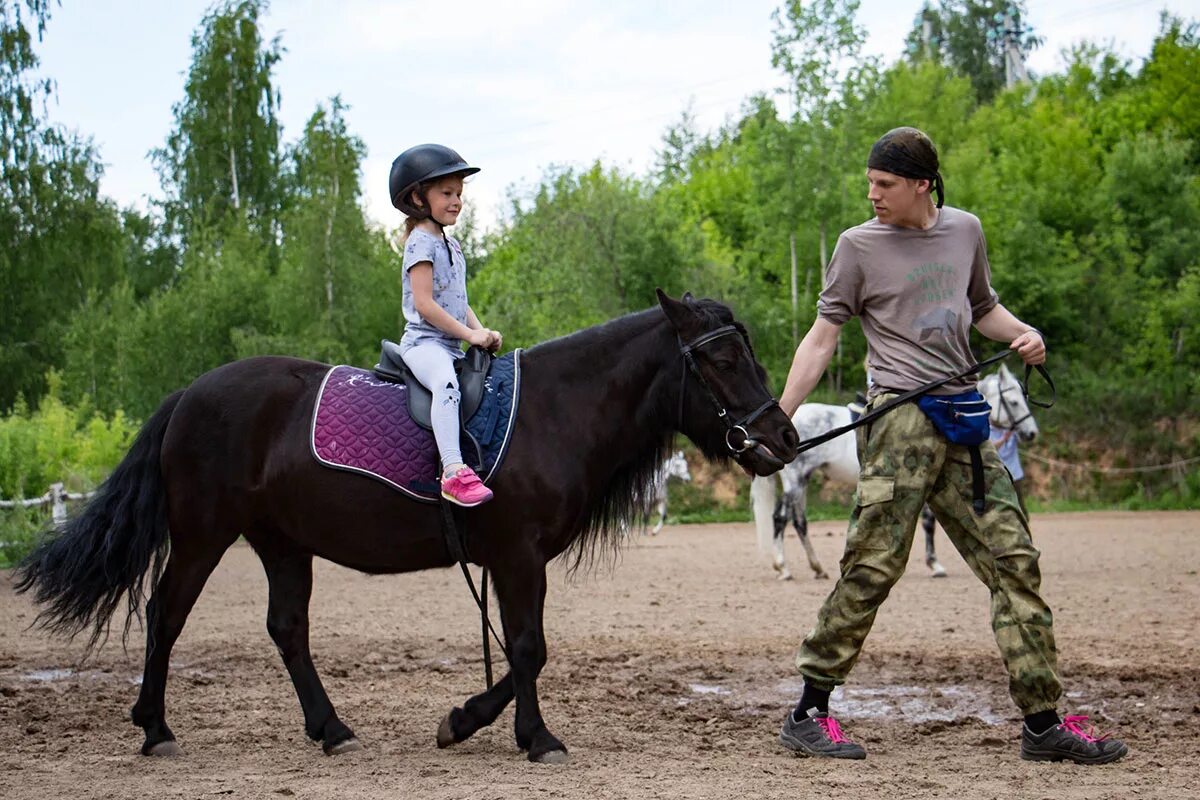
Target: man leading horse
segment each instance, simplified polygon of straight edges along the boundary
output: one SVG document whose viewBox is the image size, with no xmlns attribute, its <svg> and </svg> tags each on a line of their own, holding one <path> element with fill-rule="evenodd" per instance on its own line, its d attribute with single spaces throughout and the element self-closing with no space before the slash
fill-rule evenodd
<svg viewBox="0 0 1200 800">
<path fill-rule="evenodd" d="M 801 755 L 862 759 L 866 751 L 847 737 L 829 711 L 830 693 L 848 678 L 879 608 L 906 567 L 918 516 L 927 501 L 934 509 L 952 543 L 991 592 L 992 625 L 1009 677 L 1010 694 L 1023 715 L 1021 758 L 1095 764 L 1116 761 L 1128 752 L 1124 742 L 1094 734 L 1083 716 L 1057 716 L 1062 687 L 1058 673 L 1051 612 L 1040 594 L 1039 557 L 1010 477 L 986 435 L 986 409 L 981 438 L 972 422 L 984 406 L 970 377 L 946 384 L 925 402 L 904 404 L 856 432 L 860 472 L 840 576 L 795 659 L 804 680 L 803 696 L 782 725 L 780 743 Z M 936 149 L 926 133 L 905 126 L 885 133 L 871 148 L 866 175 L 875 218 L 842 233 L 829 264 L 815 322 L 797 349 L 780 403 L 789 419 L 813 389 L 833 355 L 841 325 L 858 315 L 867 339 L 869 369 L 874 378 L 867 413 L 901 394 L 946 375 L 967 371 L 973 364 L 968 338 L 972 324 L 987 338 L 1008 343 L 1029 366 L 1045 362 L 1045 344 L 1040 333 L 1005 309 L 992 289 L 984 236 L 979 220 L 970 213 L 943 205 L 944 189 Z"/>
</svg>

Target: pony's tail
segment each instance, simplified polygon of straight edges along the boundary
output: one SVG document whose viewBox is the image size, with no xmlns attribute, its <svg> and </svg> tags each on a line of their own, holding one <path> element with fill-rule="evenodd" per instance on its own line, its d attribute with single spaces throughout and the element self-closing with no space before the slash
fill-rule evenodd
<svg viewBox="0 0 1200 800">
<path fill-rule="evenodd" d="M 169 396 L 139 432 L 129 452 L 79 514 L 46 536 L 18 567 L 15 588 L 18 594 L 33 589 L 36 601 L 43 606 L 33 625 L 70 638 L 91 627 L 86 652 L 90 652 L 107 636 L 110 621 L 124 593 L 127 597 L 126 638 L 134 617 L 140 619 L 146 592 L 146 575 L 150 574 L 150 588 L 156 585 L 169 550 L 166 494 L 160 464 L 161 449 L 167 425 L 184 391 Z"/>
<path fill-rule="evenodd" d="M 776 486 L 778 478 L 774 475 L 766 477 L 758 476 L 753 478 L 750 491 L 758 545 L 760 552 L 767 554 L 772 552 L 774 537 L 774 522 L 773 518 L 777 495 Z"/>
</svg>

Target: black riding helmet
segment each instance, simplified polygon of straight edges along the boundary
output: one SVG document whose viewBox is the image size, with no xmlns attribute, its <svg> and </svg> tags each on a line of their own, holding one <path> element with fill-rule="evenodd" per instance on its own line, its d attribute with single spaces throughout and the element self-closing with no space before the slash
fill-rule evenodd
<svg viewBox="0 0 1200 800">
<path fill-rule="evenodd" d="M 422 183 L 451 175 L 467 176 L 479 172 L 480 168 L 469 166 L 456 151 L 438 144 L 421 144 L 405 150 L 393 162 L 390 173 L 389 190 L 393 206 L 412 218 L 423 219 L 429 216 L 428 208 L 418 208 L 411 205 L 410 194 Z"/>
</svg>

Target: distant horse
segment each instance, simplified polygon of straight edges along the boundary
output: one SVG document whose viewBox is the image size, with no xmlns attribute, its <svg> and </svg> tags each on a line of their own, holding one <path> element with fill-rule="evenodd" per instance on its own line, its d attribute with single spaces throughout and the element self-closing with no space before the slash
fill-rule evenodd
<svg viewBox="0 0 1200 800">
<path fill-rule="evenodd" d="M 331 754 L 358 748 L 352 730 L 339 719 L 310 659 L 308 614 L 314 555 L 369 573 L 394 573 L 453 566 L 436 504 L 418 502 L 373 479 L 322 467 L 310 452 L 309 430 L 316 396 L 330 366 L 292 358 L 258 357 L 218 367 L 166 399 L 141 430 L 131 450 L 79 516 L 37 548 L 18 570 L 17 591 L 31 590 L 46 607 L 37 619 L 44 626 L 69 635 L 91 628 L 90 649 L 103 637 L 124 594 L 128 615 L 138 613 L 149 575 L 145 672 L 131 719 L 144 730 L 143 755 L 166 755 L 180 752 L 165 718 L 165 690 L 171 650 L 204 584 L 228 547 L 243 534 L 263 562 L 270 586 L 267 626 L 297 691 L 307 735 Z M 672 299 L 659 292 L 660 306 L 533 347 L 523 354 L 521 399 L 504 467 L 491 481 L 495 500 L 465 512 L 468 556 L 493 574 L 510 671 L 493 686 L 448 713 L 436 733 L 439 748 L 461 742 L 492 721 L 516 698 L 515 740 L 531 761 L 563 762 L 568 750 L 547 728 L 538 705 L 537 678 L 548 657 L 543 626 L 547 562 L 569 552 L 579 562 L 621 544 L 620 524 L 644 507 L 651 478 L 681 431 L 711 460 L 733 459 L 752 473 L 770 475 L 796 454 L 797 434 L 770 394 L 744 328 L 726 306 L 710 300 Z"/>
<path fill-rule="evenodd" d="M 763 552 L 773 551 L 773 567 L 781 581 L 792 578 L 784 557 L 784 533 L 789 520 L 797 532 L 816 578 L 828 577 L 816 556 L 808 536 L 806 509 L 808 481 L 819 468 L 827 480 L 837 483 L 853 485 L 857 482 L 859 469 L 854 432 L 850 432 L 802 453 L 779 473 L 784 495 L 776 501 L 775 480 L 757 476 L 752 482 L 751 495 L 759 548 Z M 979 390 L 991 406 L 990 422 L 994 429 L 1014 431 L 1022 441 L 1032 441 L 1039 433 L 1020 383 L 1013 373 L 1002 363 L 997 371 L 979 380 Z M 850 410 L 844 406 L 809 403 L 800 406 L 793 418 L 799 437 L 804 440 L 851 422 Z M 926 553 L 925 562 L 934 578 L 947 574 L 937 558 L 934 545 L 934 514 L 927 506 L 922 510 L 921 523 L 925 533 Z"/>
<path fill-rule="evenodd" d="M 662 529 L 667 515 L 668 493 L 668 483 L 671 478 L 676 478 L 685 482 L 690 482 L 692 478 L 684 453 L 680 450 L 676 450 L 670 457 L 664 461 L 659 471 L 655 473 L 651 504 L 658 515 L 658 521 L 649 533 L 654 536 Z M 644 534 L 649 527 L 650 518 L 652 511 L 648 505 L 646 512 L 642 518 L 641 530 Z"/>
</svg>

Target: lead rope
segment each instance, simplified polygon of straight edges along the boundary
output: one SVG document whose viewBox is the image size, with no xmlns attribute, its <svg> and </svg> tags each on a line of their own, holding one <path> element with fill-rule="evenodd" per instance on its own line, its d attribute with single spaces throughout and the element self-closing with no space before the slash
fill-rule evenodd
<svg viewBox="0 0 1200 800">
<path fill-rule="evenodd" d="M 848 424 L 801 442 L 797 450 L 797 455 L 871 422 L 896 408 L 948 383 L 966 376 L 980 372 L 984 368 L 1002 360 L 1016 351 L 1004 350 L 958 373 L 930 382 L 899 396 Z M 1053 406 L 1057 399 L 1055 386 L 1044 365 L 1026 365 L 1025 380 L 1021 388 L 1028 402 L 1047 409 Z M 1029 379 L 1034 368 L 1049 386 L 1051 391 L 1051 399 L 1047 402 L 1040 401 L 1031 397 L 1028 390 Z"/>
<path fill-rule="evenodd" d="M 465 536 L 455 521 L 455 512 L 449 501 L 443 499 L 438 502 L 441 509 L 443 522 L 443 531 L 449 553 L 458 563 L 481 615 L 482 639 L 486 685 L 489 690 L 493 687 L 493 677 L 489 631 L 494 637 L 511 669 L 511 658 L 506 646 L 491 624 L 488 611 L 488 571 L 485 566 L 482 570 L 481 581 L 482 593 L 477 590 L 468 566 L 467 559 Z"/>
</svg>

